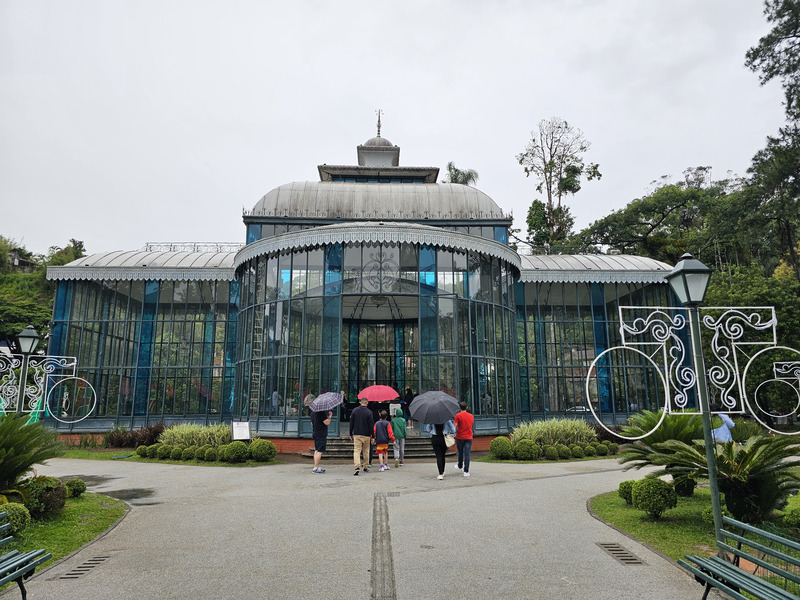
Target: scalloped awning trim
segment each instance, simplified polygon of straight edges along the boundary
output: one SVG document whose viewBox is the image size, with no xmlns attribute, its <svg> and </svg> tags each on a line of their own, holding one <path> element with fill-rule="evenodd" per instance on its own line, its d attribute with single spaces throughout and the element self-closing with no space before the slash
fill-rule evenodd
<svg viewBox="0 0 800 600">
<path fill-rule="evenodd" d="M 463 251 L 472 251 L 504 260 L 520 271 L 520 258 L 514 251 L 503 244 L 475 236 L 442 230 L 434 227 L 412 224 L 387 224 L 379 222 L 366 222 L 334 225 L 284 234 L 260 240 L 250 244 L 237 253 L 234 259 L 235 269 L 258 256 L 274 254 L 304 248 L 309 248 L 338 243 L 384 243 L 397 244 L 406 243 L 421 244 Z"/>
</svg>

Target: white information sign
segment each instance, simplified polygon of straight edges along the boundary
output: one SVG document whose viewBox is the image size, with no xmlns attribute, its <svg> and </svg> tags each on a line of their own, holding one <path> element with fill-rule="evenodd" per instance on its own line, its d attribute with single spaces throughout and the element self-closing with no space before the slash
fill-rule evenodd
<svg viewBox="0 0 800 600">
<path fill-rule="evenodd" d="M 232 421 L 232 440 L 250 440 L 251 438 L 250 426 L 248 421 Z"/>
</svg>

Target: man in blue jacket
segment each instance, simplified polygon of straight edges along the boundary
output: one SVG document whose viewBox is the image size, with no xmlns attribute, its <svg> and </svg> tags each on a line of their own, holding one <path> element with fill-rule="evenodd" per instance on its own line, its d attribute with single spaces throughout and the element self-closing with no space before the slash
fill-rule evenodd
<svg viewBox="0 0 800 600">
<path fill-rule="evenodd" d="M 350 424 L 349 428 L 350 438 L 353 442 L 354 446 L 354 464 L 355 470 L 354 475 L 358 477 L 361 467 L 366 474 L 369 470 L 369 454 L 371 445 L 371 441 L 374 431 L 374 417 L 372 411 L 368 408 L 366 399 L 360 399 L 360 405 L 353 410 L 350 416 Z"/>
</svg>

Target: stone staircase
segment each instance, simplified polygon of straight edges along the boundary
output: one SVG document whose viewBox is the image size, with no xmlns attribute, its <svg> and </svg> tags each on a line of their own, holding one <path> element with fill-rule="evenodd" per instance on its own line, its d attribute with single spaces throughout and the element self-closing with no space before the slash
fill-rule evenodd
<svg viewBox="0 0 800 600">
<path fill-rule="evenodd" d="M 323 460 L 346 460 L 351 462 L 353 458 L 353 444 L 348 437 L 329 437 L 327 441 L 327 449 L 323 456 Z M 431 444 L 429 437 L 419 437 L 412 435 L 406 439 L 405 450 L 405 459 L 435 459 Z M 309 440 L 309 449 L 301 453 L 303 457 L 313 458 L 313 440 Z M 390 462 L 393 462 L 394 458 L 393 447 L 390 442 L 388 451 Z M 448 453 L 455 451 L 455 445 L 452 448 L 448 449 Z"/>
</svg>

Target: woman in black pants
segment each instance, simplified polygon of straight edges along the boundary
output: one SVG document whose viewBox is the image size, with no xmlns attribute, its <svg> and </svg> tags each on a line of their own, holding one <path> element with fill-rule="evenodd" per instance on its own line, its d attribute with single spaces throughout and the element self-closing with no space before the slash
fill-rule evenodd
<svg viewBox="0 0 800 600">
<path fill-rule="evenodd" d="M 444 478 L 445 466 L 445 455 L 447 448 L 444 437 L 445 434 L 455 434 L 455 427 L 452 421 L 450 420 L 443 424 L 430 424 L 426 425 L 426 431 L 431 433 L 431 442 L 436 458 L 438 470 L 438 479 L 441 480 Z"/>
</svg>

